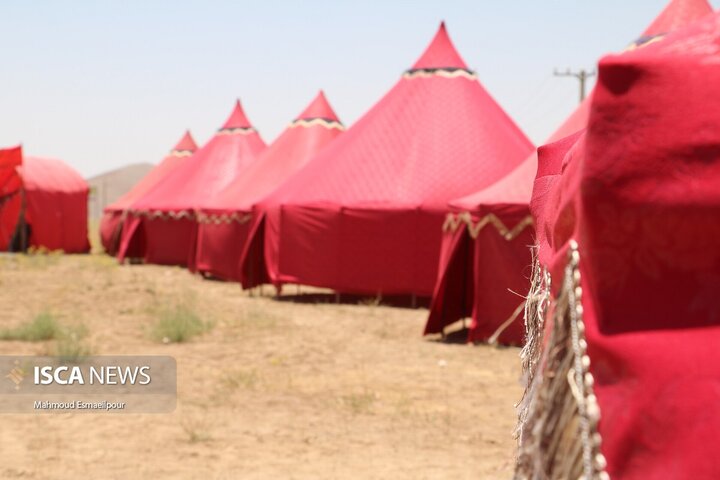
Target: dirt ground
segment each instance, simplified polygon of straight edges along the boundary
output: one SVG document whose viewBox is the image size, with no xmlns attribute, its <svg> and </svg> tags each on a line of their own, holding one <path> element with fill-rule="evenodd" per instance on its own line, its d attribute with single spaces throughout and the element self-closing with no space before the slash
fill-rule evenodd
<svg viewBox="0 0 720 480">
<path fill-rule="evenodd" d="M 67 479 L 376 479 L 507 478 L 511 475 L 515 443 L 512 434 L 515 418 L 513 403 L 520 397 L 518 349 L 450 344 L 419 336 L 428 310 L 388 307 L 371 300 L 343 304 L 273 300 L 269 287 L 263 296 L 250 296 L 236 285 L 200 279 L 182 269 L 153 266 L 118 266 L 113 259 L 99 255 L 77 256 L 0 256 L 0 328 L 28 323 L 37 314 L 48 311 L 62 325 L 82 325 L 88 334 L 82 342 L 92 354 L 167 354 L 178 361 L 178 406 L 173 414 L 0 414 L 0 478 Z M 163 308 L 180 303 L 186 305 L 214 327 L 186 343 L 164 344 L 153 339 L 151 330 Z M 0 355 L 39 354 L 48 352 L 52 342 L 2 341 Z"/>
</svg>

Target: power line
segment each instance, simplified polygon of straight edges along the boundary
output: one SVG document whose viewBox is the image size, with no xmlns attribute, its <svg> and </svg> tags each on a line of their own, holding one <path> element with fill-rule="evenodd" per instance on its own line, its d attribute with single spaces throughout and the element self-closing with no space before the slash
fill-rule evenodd
<svg viewBox="0 0 720 480">
<path fill-rule="evenodd" d="M 580 102 L 582 102 L 585 98 L 586 83 L 588 78 L 592 77 L 596 75 L 596 71 L 588 71 L 584 69 L 581 69 L 577 71 L 572 71 L 568 68 L 566 71 L 562 72 L 557 69 L 554 70 L 554 76 L 559 77 L 573 77 L 579 80 L 580 96 Z"/>
</svg>

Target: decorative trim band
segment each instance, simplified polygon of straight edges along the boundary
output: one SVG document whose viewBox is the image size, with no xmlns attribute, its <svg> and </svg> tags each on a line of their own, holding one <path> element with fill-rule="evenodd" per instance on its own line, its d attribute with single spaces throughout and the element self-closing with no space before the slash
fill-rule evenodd
<svg viewBox="0 0 720 480">
<path fill-rule="evenodd" d="M 222 128 L 217 131 L 217 135 L 249 135 L 257 132 L 254 127 L 237 127 L 235 128 Z"/>
<path fill-rule="evenodd" d="M 524 230 L 534 224 L 532 216 L 528 215 L 522 219 L 511 229 L 506 226 L 495 214 L 491 213 L 488 214 L 476 222 L 474 222 L 469 212 L 463 212 L 458 214 L 448 213 L 443 226 L 443 231 L 454 231 L 467 225 L 468 231 L 472 239 L 477 239 L 481 230 L 489 224 L 495 227 L 499 234 L 504 237 L 506 241 L 512 241 Z"/>
<path fill-rule="evenodd" d="M 436 77 L 451 78 L 449 79 L 462 77 L 471 80 L 476 80 L 477 76 L 476 73 L 468 69 L 460 68 L 420 68 L 418 69 L 410 69 L 405 72 L 402 77 L 407 79 Z"/>
<path fill-rule="evenodd" d="M 230 214 L 225 213 L 221 214 L 210 214 L 202 212 L 197 212 L 197 221 L 201 224 L 212 224 L 217 225 L 226 224 L 230 224 L 234 222 L 242 225 L 249 222 L 253 216 L 250 213 L 234 212 Z"/>
<path fill-rule="evenodd" d="M 179 212 L 172 211 L 150 210 L 131 210 L 132 214 L 152 220 L 158 219 L 165 220 L 172 220 L 189 219 L 191 220 L 195 218 L 195 213 L 187 210 L 177 211 Z"/>
<path fill-rule="evenodd" d="M 298 127 L 307 128 L 315 126 L 321 126 L 328 129 L 337 129 L 342 131 L 346 129 L 341 122 L 336 121 L 321 117 L 311 118 L 297 119 L 290 123 L 289 128 L 294 128 Z"/>
</svg>

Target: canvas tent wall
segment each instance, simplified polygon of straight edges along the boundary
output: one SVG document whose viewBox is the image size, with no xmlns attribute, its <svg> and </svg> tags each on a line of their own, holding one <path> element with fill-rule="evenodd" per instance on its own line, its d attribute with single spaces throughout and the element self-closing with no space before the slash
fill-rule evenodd
<svg viewBox="0 0 720 480">
<path fill-rule="evenodd" d="M 12 247 L 23 250 L 29 247 L 42 248 L 53 251 L 61 250 L 67 253 L 83 253 L 89 250 L 87 231 L 87 210 L 88 186 L 78 173 L 62 161 L 54 159 L 24 156 L 20 147 L 10 149 L 0 150 L 0 250 L 6 251 Z"/>
<path fill-rule="evenodd" d="M 274 142 L 262 153 L 257 161 L 246 169 L 241 177 L 216 196 L 203 204 L 199 216 L 197 241 L 193 268 L 208 275 L 228 280 L 239 280 L 239 260 L 255 218 L 253 214 L 255 205 L 306 164 L 311 158 L 339 135 L 344 128 L 321 90 L 314 99 Z"/>
<path fill-rule="evenodd" d="M 146 175 L 129 191 L 115 202 L 104 209 L 104 213 L 100 223 L 100 235 L 102 244 L 106 252 L 111 255 L 117 255 L 126 210 L 133 202 L 153 189 L 161 180 L 181 166 L 198 148 L 189 130 L 187 131 L 167 156 Z"/>
<path fill-rule="evenodd" d="M 488 185 L 508 172 L 530 153 L 532 145 L 515 124 L 483 88 L 452 45 L 445 28 L 442 24 L 433 41 L 417 62 L 385 96 L 353 126 L 261 204 L 262 217 L 241 259 L 242 282 L 246 288 L 267 280 L 278 286 L 284 283 L 299 283 L 327 287 L 349 293 L 430 295 L 434 284 L 440 247 L 440 232 L 448 200 Z"/>
<path fill-rule="evenodd" d="M 142 258 L 147 263 L 178 265 L 187 265 L 193 251 L 194 237 L 196 230 L 196 209 L 208 199 L 220 192 L 239 177 L 245 168 L 252 164 L 265 148 L 265 144 L 246 116 L 238 100 L 232 114 L 211 140 L 194 154 L 191 161 L 183 163 L 148 192 L 132 203 L 124 223 L 118 256 L 120 261 L 129 256 Z"/>
</svg>

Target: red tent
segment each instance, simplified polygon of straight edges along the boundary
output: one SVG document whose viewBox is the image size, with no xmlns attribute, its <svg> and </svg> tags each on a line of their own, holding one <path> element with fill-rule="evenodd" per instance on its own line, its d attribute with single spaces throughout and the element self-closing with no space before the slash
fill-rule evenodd
<svg viewBox="0 0 720 480">
<path fill-rule="evenodd" d="M 553 254 L 549 267 L 554 298 L 546 316 L 535 326 L 537 345 L 546 347 L 528 361 L 530 382 L 522 426 L 518 476 L 524 478 L 548 477 L 579 478 L 663 479 L 668 478 L 720 478 L 720 466 L 715 441 L 720 430 L 720 366 L 717 355 L 720 327 L 717 288 L 720 277 L 720 222 L 720 109 L 707 107 L 720 104 L 720 15 L 716 14 L 647 46 L 602 59 L 587 132 L 576 140 L 559 163 L 564 166 L 558 189 L 558 214 L 551 227 Z"/>
<path fill-rule="evenodd" d="M 164 159 L 137 183 L 134 187 L 115 202 L 105 208 L 103 217 L 100 223 L 100 234 L 102 243 L 106 252 L 111 255 L 115 255 L 118 250 L 125 213 L 127 208 L 131 206 L 133 202 L 152 190 L 161 180 L 174 171 L 181 165 L 197 150 L 197 145 L 188 130 L 180 140 Z"/>
<path fill-rule="evenodd" d="M 88 186 L 82 177 L 74 170 L 60 160 L 23 156 L 21 146 L 0 151 L 0 250 L 19 250 L 29 247 L 40 247 L 50 250 L 62 250 L 67 253 L 83 253 L 89 250 L 87 231 L 87 208 Z"/>
<path fill-rule="evenodd" d="M 252 164 L 266 147 L 263 141 L 244 113 L 238 100 L 234 110 L 223 126 L 212 139 L 192 156 L 192 161 L 183 163 L 148 192 L 130 204 L 130 213 L 124 223 L 118 258 L 121 262 L 126 257 L 140 257 L 149 263 L 177 265 L 186 265 L 190 257 L 196 231 L 195 210 L 210 198 L 220 192 L 238 178 L 242 171 Z"/>
<path fill-rule="evenodd" d="M 531 156 L 506 176 L 485 189 L 450 203 L 451 212 L 446 216 L 438 277 L 424 334 L 438 333 L 455 321 L 467 317 L 473 318 L 468 333 L 468 341 L 498 341 L 505 344 L 521 345 L 524 337 L 524 327 L 521 314 L 528 288 L 529 267 L 532 263 L 529 247 L 533 242 L 533 224 L 528 205 L 538 163 Z"/>
<path fill-rule="evenodd" d="M 258 160 L 246 170 L 240 178 L 215 197 L 204 203 L 199 216 L 198 234 L 194 268 L 219 278 L 239 280 L 238 263 L 252 224 L 253 207 L 288 178 L 306 164 L 311 158 L 344 130 L 342 125 L 321 90 L 311 103 L 263 153 Z"/>
<path fill-rule="evenodd" d="M 440 230 L 449 200 L 487 186 L 510 171 L 529 154 L 533 146 L 515 124 L 483 88 L 458 54 L 442 24 L 433 41 L 417 62 L 385 96 L 353 126 L 262 203 L 264 211 L 254 229 L 254 240 L 246 246 L 241 263 L 243 285 L 247 287 L 268 280 L 275 284 L 298 283 L 327 287 L 343 292 L 367 294 L 413 294 L 428 296 L 432 293 L 440 249 Z"/>
</svg>

